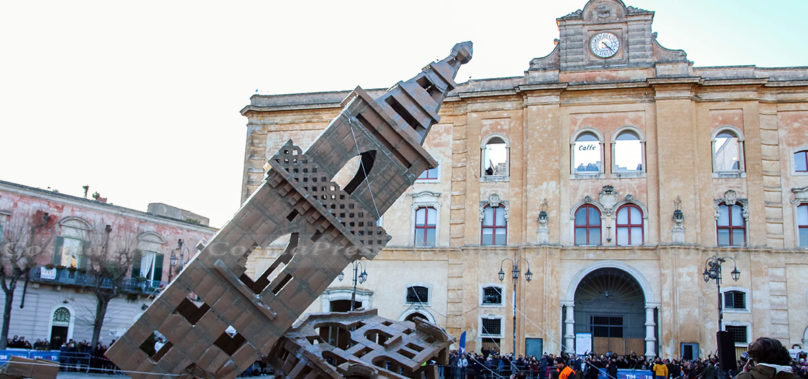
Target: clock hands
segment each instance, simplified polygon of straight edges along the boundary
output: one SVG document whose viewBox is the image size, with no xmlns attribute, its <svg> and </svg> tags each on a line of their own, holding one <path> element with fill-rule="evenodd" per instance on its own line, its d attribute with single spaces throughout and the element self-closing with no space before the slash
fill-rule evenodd
<svg viewBox="0 0 808 379">
<path fill-rule="evenodd" d="M 608 44 L 606 40 L 602 40 L 601 43 L 605 48 L 609 49 L 610 52 L 615 52 L 616 50 L 616 49 Z"/>
</svg>

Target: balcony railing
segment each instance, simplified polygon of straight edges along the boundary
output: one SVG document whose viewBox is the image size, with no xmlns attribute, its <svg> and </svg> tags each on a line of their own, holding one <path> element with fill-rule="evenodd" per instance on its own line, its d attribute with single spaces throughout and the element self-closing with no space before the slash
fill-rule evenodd
<svg viewBox="0 0 808 379">
<path fill-rule="evenodd" d="M 29 279 L 31 282 L 55 285 L 83 287 L 95 287 L 98 279 L 94 276 L 87 273 L 81 270 L 73 270 L 66 268 L 57 268 L 49 269 L 43 266 L 39 266 L 31 270 L 29 274 Z M 148 280 L 140 280 L 132 277 L 123 279 L 120 290 L 125 293 L 151 295 L 159 293 L 166 286 L 167 282 Z M 100 288 L 111 289 L 114 283 L 108 278 L 101 278 Z"/>
</svg>

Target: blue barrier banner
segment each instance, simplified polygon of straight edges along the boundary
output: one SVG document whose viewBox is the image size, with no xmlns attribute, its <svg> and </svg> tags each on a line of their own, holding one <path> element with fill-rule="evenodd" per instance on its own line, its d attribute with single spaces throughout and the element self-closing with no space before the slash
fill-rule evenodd
<svg viewBox="0 0 808 379">
<path fill-rule="evenodd" d="M 60 354 L 60 350 L 40 351 L 34 350 L 29 352 L 29 359 L 43 359 L 55 361 L 59 361 Z"/>
<path fill-rule="evenodd" d="M 7 350 L 0 350 L 0 364 L 5 363 L 9 360 L 11 356 L 17 356 L 32 359 L 45 359 L 59 362 L 60 350 L 49 350 L 41 351 L 37 350 L 15 349 L 9 349 Z"/>
<path fill-rule="evenodd" d="M 619 369 L 618 370 L 617 379 L 654 379 L 652 371 L 648 370 Z M 600 373 L 597 379 L 610 379 L 607 374 L 604 368 L 599 369 Z"/>
</svg>

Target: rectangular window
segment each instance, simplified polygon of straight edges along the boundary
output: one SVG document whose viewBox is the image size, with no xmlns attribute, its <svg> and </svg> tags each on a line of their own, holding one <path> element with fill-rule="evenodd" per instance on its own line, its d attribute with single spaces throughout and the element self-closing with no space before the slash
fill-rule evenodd
<svg viewBox="0 0 808 379">
<path fill-rule="evenodd" d="M 724 293 L 725 308 L 730 309 L 746 309 L 745 293 L 741 291 L 728 291 Z"/>
<path fill-rule="evenodd" d="M 416 179 L 420 181 L 423 180 L 437 180 L 438 178 L 438 172 L 439 166 L 434 168 L 425 170 L 425 171 Z"/>
<path fill-rule="evenodd" d="M 163 264 L 164 256 L 160 253 L 149 251 L 137 251 L 134 256 L 132 270 L 132 277 L 137 278 L 142 278 L 150 283 L 146 283 L 154 287 L 158 287 L 162 278 Z"/>
<path fill-rule="evenodd" d="M 483 295 L 482 304 L 492 305 L 497 304 L 497 305 L 502 304 L 502 297 L 501 288 L 492 286 L 483 288 Z"/>
<path fill-rule="evenodd" d="M 808 173 L 808 150 L 804 150 L 806 151 L 801 151 L 794 153 L 794 166 L 795 172 Z"/>
<path fill-rule="evenodd" d="M 416 210 L 415 215 L 416 219 L 415 224 L 415 232 L 414 230 L 415 238 L 415 246 L 419 246 L 432 247 L 436 246 L 436 228 L 437 210 L 432 207 L 421 207 Z"/>
<path fill-rule="evenodd" d="M 501 319 L 495 318 L 482 318 L 482 335 L 501 335 Z"/>
<path fill-rule="evenodd" d="M 58 236 L 54 243 L 54 255 L 52 261 L 54 265 L 59 266 L 79 268 L 84 268 L 86 264 L 82 249 L 83 247 L 83 241 L 76 238 Z"/>
<path fill-rule="evenodd" d="M 608 337 L 623 338 L 623 317 L 603 316 L 591 316 L 590 322 L 592 331 L 593 337 Z"/>
<path fill-rule="evenodd" d="M 428 288 L 423 286 L 412 286 L 407 288 L 407 292 L 406 301 L 408 303 L 427 303 L 429 298 L 428 293 Z"/>
<path fill-rule="evenodd" d="M 725 325 L 725 329 L 730 335 L 732 339 L 735 344 L 744 344 L 748 343 L 747 332 L 747 326 L 743 326 Z"/>
<path fill-rule="evenodd" d="M 505 245 L 507 236 L 507 225 L 505 217 L 505 208 L 502 206 L 485 206 L 481 232 L 481 245 L 489 246 L 492 245 Z"/>
</svg>

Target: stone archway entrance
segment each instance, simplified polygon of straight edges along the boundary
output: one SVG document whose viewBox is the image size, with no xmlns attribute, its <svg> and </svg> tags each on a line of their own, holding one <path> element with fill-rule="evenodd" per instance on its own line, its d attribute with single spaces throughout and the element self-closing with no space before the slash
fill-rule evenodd
<svg viewBox="0 0 808 379">
<path fill-rule="evenodd" d="M 563 334 L 562 351 L 570 353 L 575 352 L 576 333 L 590 333 L 607 336 L 604 338 L 643 338 L 642 329 L 644 325 L 644 348 L 635 341 L 623 341 L 622 351 L 618 341 L 608 341 L 604 348 L 602 340 L 598 346 L 581 346 L 582 350 L 612 348 L 614 353 L 620 351 L 635 352 L 650 357 L 657 356 L 657 313 L 660 304 L 657 295 L 657 289 L 651 285 L 640 270 L 621 261 L 603 260 L 594 263 L 578 271 L 567 283 L 566 297 L 561 302 L 563 324 Z M 641 316 L 643 308 L 645 316 Z M 616 337 L 622 333 L 624 337 Z"/>
<path fill-rule="evenodd" d="M 610 352 L 622 355 L 632 353 L 643 354 L 645 349 L 645 299 L 642 288 L 632 276 L 626 272 L 616 268 L 601 268 L 591 272 L 581 280 L 576 290 L 574 298 L 574 309 L 575 333 L 591 333 L 592 337 L 591 351 L 600 354 Z"/>
</svg>

